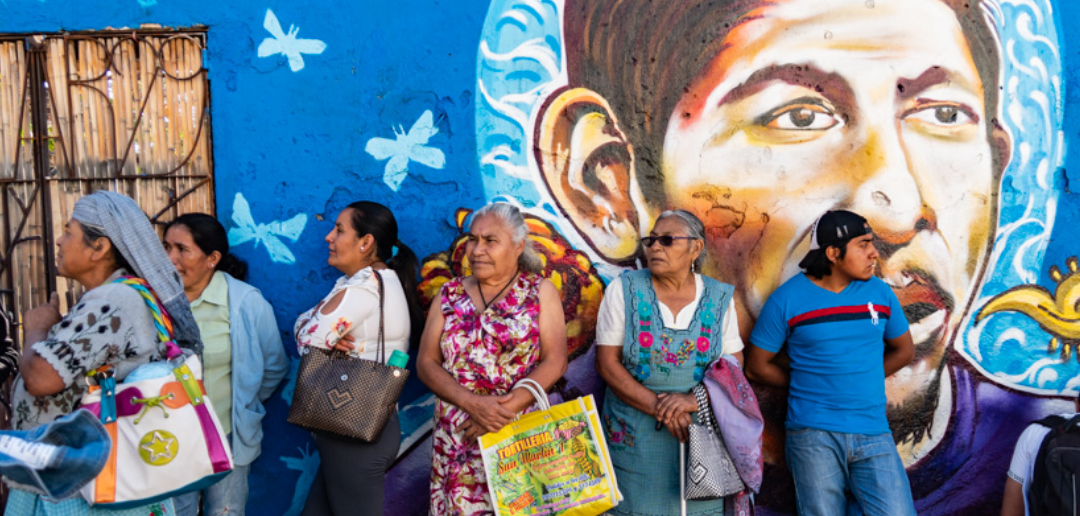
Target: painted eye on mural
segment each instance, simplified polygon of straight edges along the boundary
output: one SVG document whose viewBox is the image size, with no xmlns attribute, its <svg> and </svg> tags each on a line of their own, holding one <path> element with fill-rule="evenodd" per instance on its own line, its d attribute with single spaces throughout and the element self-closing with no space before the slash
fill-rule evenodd
<svg viewBox="0 0 1080 516">
<path fill-rule="evenodd" d="M 905 120 L 942 127 L 957 127 L 977 123 L 978 117 L 970 109 L 961 104 L 950 102 L 935 102 L 921 101 L 917 106 L 906 111 L 901 117 Z"/>
<path fill-rule="evenodd" d="M 800 99 L 796 101 L 777 108 L 759 119 L 759 125 L 774 129 L 802 131 L 819 131 L 829 129 L 841 123 L 841 117 L 815 99 Z"/>
</svg>

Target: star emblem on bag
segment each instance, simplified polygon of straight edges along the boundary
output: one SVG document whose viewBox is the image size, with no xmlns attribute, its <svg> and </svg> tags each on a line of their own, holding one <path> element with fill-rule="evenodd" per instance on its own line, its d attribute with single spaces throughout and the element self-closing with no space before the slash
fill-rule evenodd
<svg viewBox="0 0 1080 516">
<path fill-rule="evenodd" d="M 174 459 L 178 448 L 178 442 L 175 436 L 169 432 L 162 430 L 154 430 L 144 435 L 140 441 L 139 448 L 139 454 L 143 461 L 152 465 L 159 466 L 167 464 Z"/>
</svg>

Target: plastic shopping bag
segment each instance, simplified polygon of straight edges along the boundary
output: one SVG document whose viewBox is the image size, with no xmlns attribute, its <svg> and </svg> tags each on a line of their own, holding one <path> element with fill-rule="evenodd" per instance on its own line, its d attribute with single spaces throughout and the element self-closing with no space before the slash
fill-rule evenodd
<svg viewBox="0 0 1080 516">
<path fill-rule="evenodd" d="M 498 432 L 486 434 L 479 439 L 491 498 L 497 516 L 542 515 L 590 516 L 600 514 L 617 505 L 621 500 L 602 427 L 591 395 L 550 407 L 538 384 L 528 379 L 517 386 L 529 389 L 540 403 L 542 410 L 524 415 Z"/>
</svg>

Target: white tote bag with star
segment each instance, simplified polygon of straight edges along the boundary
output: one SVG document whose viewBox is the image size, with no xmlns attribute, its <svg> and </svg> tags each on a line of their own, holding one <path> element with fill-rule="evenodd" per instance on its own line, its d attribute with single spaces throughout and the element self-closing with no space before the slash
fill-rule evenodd
<svg viewBox="0 0 1080 516">
<path fill-rule="evenodd" d="M 92 385 L 83 397 L 81 409 L 94 413 L 105 426 L 113 445 L 108 461 L 99 476 L 80 490 L 81 496 L 91 504 L 118 509 L 137 507 L 208 487 L 229 473 L 233 466 L 231 453 L 224 433 L 203 387 L 201 361 L 195 356 L 186 356 L 172 340 L 171 323 L 144 282 L 136 277 L 117 280 L 138 290 L 153 313 L 160 337 L 167 347 L 167 361 L 149 363 L 134 369 L 122 383 L 116 383 L 109 365 L 88 375 Z"/>
</svg>

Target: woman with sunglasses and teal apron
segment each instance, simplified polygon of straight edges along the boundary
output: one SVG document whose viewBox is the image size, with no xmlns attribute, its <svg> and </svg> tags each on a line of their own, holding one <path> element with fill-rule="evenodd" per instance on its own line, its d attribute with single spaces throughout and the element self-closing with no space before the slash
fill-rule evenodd
<svg viewBox="0 0 1080 516">
<path fill-rule="evenodd" d="M 687 439 L 687 429 L 698 406 L 690 389 L 702 381 L 707 366 L 722 355 L 733 355 L 742 363 L 742 345 L 732 297 L 733 287 L 697 273 L 704 255 L 704 226 L 698 218 L 682 209 L 661 213 L 648 237 L 641 239 L 647 268 L 624 273 L 607 287 L 598 315 L 596 367 L 607 385 L 602 417 L 620 491 L 626 498 L 610 512 L 619 515 L 679 515 L 681 507 L 679 445 Z M 724 500 L 687 501 L 688 515 L 711 515 L 724 513 Z"/>
</svg>

